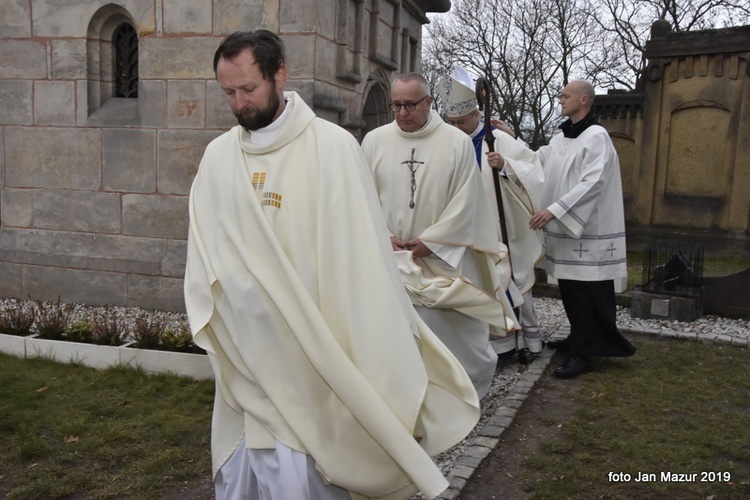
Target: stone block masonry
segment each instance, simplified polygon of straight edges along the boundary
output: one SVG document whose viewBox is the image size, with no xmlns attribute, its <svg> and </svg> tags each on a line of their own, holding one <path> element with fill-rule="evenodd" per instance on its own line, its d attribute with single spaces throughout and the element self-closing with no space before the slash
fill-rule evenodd
<svg viewBox="0 0 750 500">
<path fill-rule="evenodd" d="M 426 12 L 445 12 L 450 4 L 444 0 L 417 2 L 366 2 L 355 0 L 273 1 L 259 0 L 5 0 L 0 3 L 0 285 L 0 296 L 76 302 L 92 305 L 123 305 L 183 312 L 182 285 L 188 224 L 188 194 L 206 144 L 237 123 L 213 74 L 213 54 L 223 38 L 234 31 L 264 28 L 278 33 L 287 45 L 288 90 L 295 90 L 323 118 L 343 126 L 358 136 L 366 125 L 371 129 L 393 119 L 386 103 L 387 81 L 395 71 L 419 70 L 412 46 L 418 48 Z M 385 84 L 372 87 L 369 82 L 375 75 Z M 408 60 L 391 60 L 399 54 L 410 54 Z M 372 112 L 362 115 L 369 99 Z M 408 39 L 408 51 L 397 45 Z"/>
</svg>

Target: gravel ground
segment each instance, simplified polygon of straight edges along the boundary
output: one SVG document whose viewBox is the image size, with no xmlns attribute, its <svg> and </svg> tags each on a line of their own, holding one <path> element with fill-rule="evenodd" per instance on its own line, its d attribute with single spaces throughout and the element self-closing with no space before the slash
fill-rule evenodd
<svg viewBox="0 0 750 500">
<path fill-rule="evenodd" d="M 631 330 L 669 333 L 678 332 L 693 334 L 698 338 L 714 339 L 718 336 L 750 340 L 750 320 L 725 318 L 707 315 L 689 323 L 665 320 L 648 320 L 631 318 L 629 308 L 620 307 L 617 316 L 618 326 L 624 330 Z M 133 307 L 129 308 L 109 306 L 105 307 L 89 307 L 73 303 L 70 320 L 77 321 L 98 316 L 114 314 L 122 323 L 124 329 L 128 332 L 126 338 L 131 335 L 136 318 L 154 316 L 163 320 L 168 326 L 187 325 L 187 316 L 181 313 L 147 310 Z M 536 297 L 534 303 L 543 337 L 547 339 L 562 326 L 567 325 L 563 308 L 559 299 Z M 34 306 L 36 302 L 13 299 L 0 299 L 0 312 L 12 308 L 29 308 Z"/>
</svg>

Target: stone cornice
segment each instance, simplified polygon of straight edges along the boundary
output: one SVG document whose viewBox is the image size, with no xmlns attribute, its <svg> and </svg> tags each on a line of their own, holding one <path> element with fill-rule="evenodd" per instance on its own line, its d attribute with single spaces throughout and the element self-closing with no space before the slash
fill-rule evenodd
<svg viewBox="0 0 750 500">
<path fill-rule="evenodd" d="M 606 95 L 600 95 L 596 96 L 593 107 L 595 114 L 602 119 L 627 118 L 642 118 L 645 99 L 645 94 L 635 93 L 614 92 Z"/>
<path fill-rule="evenodd" d="M 728 28 L 694 31 L 673 32 L 665 33 L 653 32 L 652 39 L 647 42 L 645 48 L 645 57 L 649 59 L 660 58 L 668 58 L 717 54 L 746 53 L 750 51 L 750 26 L 741 26 Z"/>
<path fill-rule="evenodd" d="M 418 7 L 424 12 L 444 13 L 449 11 L 451 6 L 450 0 L 413 0 L 414 4 Z"/>
</svg>

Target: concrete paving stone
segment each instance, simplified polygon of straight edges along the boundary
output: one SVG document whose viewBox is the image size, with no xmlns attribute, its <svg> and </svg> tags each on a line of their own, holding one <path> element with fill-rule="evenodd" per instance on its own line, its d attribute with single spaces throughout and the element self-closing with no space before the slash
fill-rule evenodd
<svg viewBox="0 0 750 500">
<path fill-rule="evenodd" d="M 470 445 L 481 446 L 492 449 L 498 444 L 499 440 L 494 438 L 490 438 L 485 436 L 476 436 L 470 443 Z"/>
<path fill-rule="evenodd" d="M 506 400 L 510 400 L 522 402 L 526 399 L 526 394 L 522 393 L 513 392 L 509 392 L 505 397 Z"/>
<path fill-rule="evenodd" d="M 517 410 L 521 407 L 525 398 L 519 399 L 512 399 L 506 398 L 500 403 L 504 407 L 513 408 Z"/>
<path fill-rule="evenodd" d="M 492 450 L 489 448 L 482 446 L 470 446 L 465 450 L 464 456 L 481 459 L 485 458 Z"/>
<path fill-rule="evenodd" d="M 478 430 L 478 434 L 488 437 L 499 438 L 506 429 L 507 427 L 503 426 L 491 425 L 486 425 Z"/>
<path fill-rule="evenodd" d="M 514 388 L 517 390 L 524 390 L 529 389 L 533 386 L 535 381 L 526 380 L 524 379 L 520 379 L 514 384 Z"/>
<path fill-rule="evenodd" d="M 697 333 L 695 332 L 675 332 L 675 336 L 678 338 L 687 339 L 697 339 L 698 337 Z"/>
<path fill-rule="evenodd" d="M 437 497 L 435 497 L 441 500 L 454 500 L 458 498 L 460 493 L 460 490 L 450 489 L 451 488 L 447 489 Z"/>
<path fill-rule="evenodd" d="M 513 420 L 513 418 L 508 416 L 501 416 L 496 414 L 491 417 L 488 421 L 489 425 L 506 428 L 509 427 Z"/>
<path fill-rule="evenodd" d="M 504 417 L 514 418 L 515 417 L 517 413 L 517 409 L 509 407 L 501 406 L 500 406 L 495 413 L 495 416 Z"/>
<path fill-rule="evenodd" d="M 451 489 L 459 491 L 466 485 L 466 479 L 456 477 L 452 477 L 451 479 L 450 477 L 450 482 L 449 489 Z"/>
<path fill-rule="evenodd" d="M 469 456 L 470 455 L 463 455 L 458 459 L 457 463 L 461 465 L 477 468 L 481 462 L 482 458 Z"/>
<path fill-rule="evenodd" d="M 465 466 L 461 465 L 457 465 L 451 470 L 450 475 L 456 477 L 464 479 L 468 479 L 475 472 L 475 468 Z"/>
<path fill-rule="evenodd" d="M 533 364 L 533 361 L 532 363 L 525 373 L 538 378 L 539 374 L 540 376 L 544 371 L 544 367 L 540 364 Z"/>
</svg>

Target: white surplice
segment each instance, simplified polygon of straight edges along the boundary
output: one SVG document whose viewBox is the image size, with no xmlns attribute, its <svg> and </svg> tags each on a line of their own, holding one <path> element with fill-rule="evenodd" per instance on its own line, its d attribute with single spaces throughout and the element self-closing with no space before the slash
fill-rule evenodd
<svg viewBox="0 0 750 500">
<path fill-rule="evenodd" d="M 618 155 L 605 128 L 599 125 L 593 125 L 584 130 L 578 138 L 567 138 L 561 133 L 554 136 L 549 145 L 539 149 L 539 160 L 543 166 L 545 179 L 542 203 L 556 217 L 544 227 L 546 255 L 540 266 L 556 279 L 569 279 L 583 281 L 615 280 L 616 289 L 620 289 L 627 276 L 626 245 L 621 179 Z"/>
</svg>

